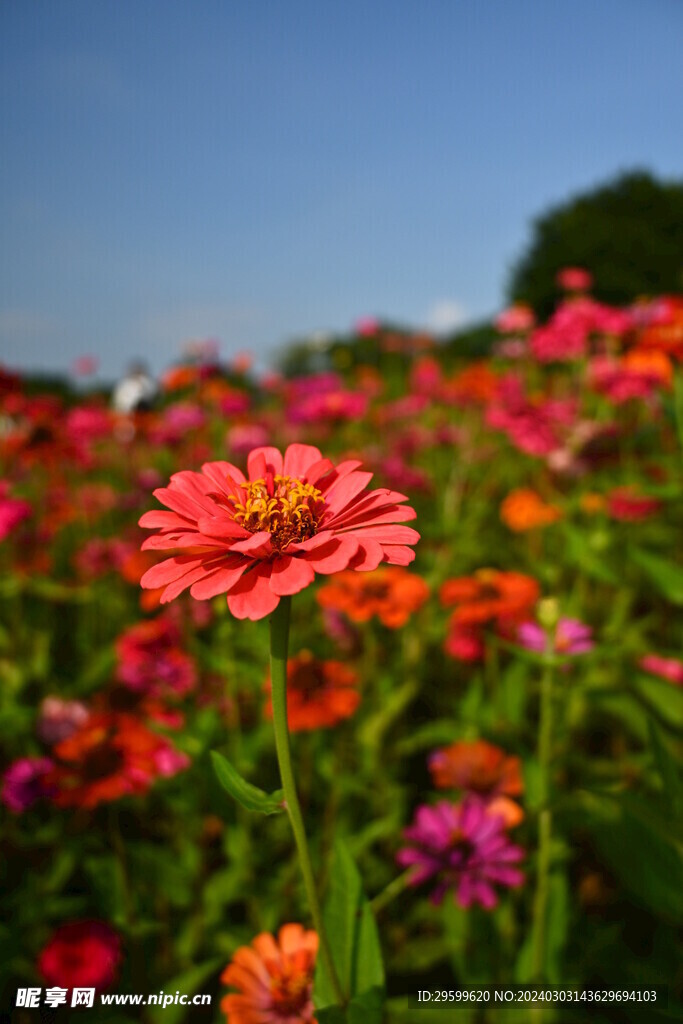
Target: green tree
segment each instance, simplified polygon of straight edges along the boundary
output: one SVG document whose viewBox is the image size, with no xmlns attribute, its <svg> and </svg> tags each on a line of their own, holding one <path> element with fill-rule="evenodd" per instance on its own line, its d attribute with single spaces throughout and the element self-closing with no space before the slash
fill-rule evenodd
<svg viewBox="0 0 683 1024">
<path fill-rule="evenodd" d="M 581 194 L 543 214 L 534 221 L 531 245 L 511 271 L 508 290 L 508 300 L 528 302 L 541 316 L 547 316 L 555 306 L 559 294 L 555 279 L 558 270 L 566 266 L 579 266 L 591 271 L 594 279 L 593 294 L 600 300 L 615 304 L 629 303 L 637 297 L 681 290 L 683 286 L 683 182 L 662 183 L 643 170 L 623 174 L 605 185 Z"/>
</svg>

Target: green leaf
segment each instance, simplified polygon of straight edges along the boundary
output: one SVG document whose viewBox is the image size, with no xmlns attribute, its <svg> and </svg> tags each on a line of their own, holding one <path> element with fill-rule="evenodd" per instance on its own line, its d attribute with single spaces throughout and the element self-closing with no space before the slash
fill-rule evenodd
<svg viewBox="0 0 683 1024">
<path fill-rule="evenodd" d="M 630 552 L 631 560 L 642 569 L 654 585 L 665 598 L 676 605 L 683 605 L 683 568 L 668 561 L 641 548 L 633 547 Z"/>
<path fill-rule="evenodd" d="M 571 561 L 575 564 L 588 576 L 601 582 L 617 586 L 620 582 L 619 578 L 607 565 L 604 557 L 586 544 L 586 539 L 584 533 L 565 523 L 564 532 L 567 543 L 567 553 Z"/>
<path fill-rule="evenodd" d="M 319 1024 L 348 1024 L 348 1019 L 345 1011 L 341 1008 L 337 1006 L 329 1006 L 322 1009 L 316 1010 L 316 1019 Z"/>
<path fill-rule="evenodd" d="M 662 781 L 665 799 L 671 806 L 674 811 L 679 813 L 683 807 L 683 788 L 677 764 L 666 743 L 659 729 L 651 719 L 649 723 L 651 741 L 655 758 L 655 763 Z"/>
<path fill-rule="evenodd" d="M 211 751 L 211 757 L 216 777 L 223 788 L 247 810 L 267 814 L 275 814 L 284 811 L 284 795 L 282 789 L 269 794 L 248 782 L 241 776 L 225 757 L 215 751 Z"/>
<path fill-rule="evenodd" d="M 683 860 L 681 844 L 669 839 L 653 818 L 650 806 L 632 798 L 626 807 L 622 798 L 619 804 L 592 797 L 583 803 L 589 812 L 585 815 L 584 824 L 591 833 L 599 856 L 619 879 L 634 900 L 667 920 L 683 922 Z"/>
<path fill-rule="evenodd" d="M 346 1017 L 317 1015 L 321 1024 L 333 1024 L 346 1020 L 351 1024 L 381 1024 L 384 993 L 384 970 L 377 926 L 369 904 L 363 893 L 361 880 L 353 860 L 345 844 L 339 839 L 335 844 L 328 896 L 323 915 L 326 930 L 331 946 L 331 953 L 342 989 L 350 1000 Z M 324 1011 L 336 1004 L 336 997 L 322 958 L 318 957 L 314 986 L 314 1000 L 317 1011 Z"/>
</svg>

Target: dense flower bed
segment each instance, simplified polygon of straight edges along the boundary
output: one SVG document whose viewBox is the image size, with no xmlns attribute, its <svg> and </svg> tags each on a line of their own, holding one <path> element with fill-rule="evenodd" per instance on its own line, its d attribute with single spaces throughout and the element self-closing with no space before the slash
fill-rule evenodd
<svg viewBox="0 0 683 1024">
<path fill-rule="evenodd" d="M 201 350 L 164 376 L 160 398 L 143 412 L 117 413 L 94 391 L 72 400 L 37 392 L 9 371 L 0 376 L 0 734 L 4 869 L 0 938 L 4 969 L 3 1006 L 12 1006 L 19 985 L 90 985 L 117 991 L 212 991 L 215 1005 L 184 1018 L 256 1024 L 315 1020 L 313 981 L 317 949 L 284 815 L 254 815 L 228 798 L 213 776 L 209 752 L 217 749 L 254 785 L 277 789 L 266 618 L 294 594 L 287 686 L 298 785 L 315 864 L 328 891 L 333 835 L 345 838 L 376 916 L 385 964 L 388 1021 L 411 1021 L 408 998 L 420 989 L 534 981 L 626 989 L 668 984 L 673 1006 L 683 908 L 680 747 L 683 720 L 683 300 L 670 296 L 615 310 L 591 300 L 587 275 L 568 270 L 565 297 L 547 324 L 536 324 L 531 310 L 516 306 L 498 318 L 500 340 L 489 358 L 469 363 L 427 340 L 366 325 L 344 367 L 294 379 L 253 377 L 244 361 L 226 368 Z M 125 1011 L 111 1021 L 158 1019 Z"/>
</svg>

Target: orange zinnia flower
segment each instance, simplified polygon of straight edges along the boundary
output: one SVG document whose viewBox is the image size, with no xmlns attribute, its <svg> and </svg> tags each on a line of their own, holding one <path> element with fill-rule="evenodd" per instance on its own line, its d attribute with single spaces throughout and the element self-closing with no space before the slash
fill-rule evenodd
<svg viewBox="0 0 683 1024">
<path fill-rule="evenodd" d="M 360 680 L 357 673 L 346 665 L 338 661 L 316 659 L 309 651 L 304 651 L 289 660 L 287 671 L 288 724 L 291 732 L 302 731 L 334 726 L 354 713 L 360 701 L 360 693 L 355 688 Z M 270 697 L 265 709 L 266 717 L 272 718 L 272 703 Z M 270 682 L 266 686 L 270 692 Z"/>
<path fill-rule="evenodd" d="M 508 755 L 504 750 L 483 740 L 471 741 L 461 741 L 436 751 L 429 758 L 429 767 L 435 786 L 441 789 L 458 789 L 477 794 L 487 801 L 487 809 L 502 816 L 507 827 L 512 827 L 524 819 L 523 811 L 511 797 L 518 797 L 524 792 L 520 758 Z"/>
<path fill-rule="evenodd" d="M 531 489 L 521 488 L 513 491 L 505 498 L 501 506 L 500 513 L 501 519 L 508 528 L 516 532 L 522 532 L 550 525 L 562 517 L 562 511 L 558 507 L 545 503 L 541 497 Z"/>
<path fill-rule="evenodd" d="M 445 582 L 440 589 L 440 600 L 445 607 L 456 606 L 452 619 L 460 626 L 473 626 L 492 621 L 507 624 L 514 624 L 524 620 L 540 596 L 540 587 L 535 579 L 520 573 L 481 568 L 471 577 L 454 578 Z"/>
<path fill-rule="evenodd" d="M 313 931 L 307 931 L 299 924 L 287 924 L 280 928 L 277 939 L 269 933 L 260 933 L 250 945 L 239 948 L 220 978 L 223 983 L 239 990 L 239 994 L 229 994 L 222 999 L 221 1008 L 230 1024 L 316 1024 L 312 999 L 313 977 L 318 947 L 318 935 Z"/>
<path fill-rule="evenodd" d="M 401 568 L 390 567 L 366 574 L 358 574 L 352 571 L 340 573 L 333 583 L 328 584 L 319 589 L 317 598 L 321 606 L 343 612 L 353 622 L 368 622 L 375 614 L 386 627 L 393 629 L 401 628 L 411 615 L 422 607 L 429 595 L 429 588 L 422 578 Z"/>
</svg>

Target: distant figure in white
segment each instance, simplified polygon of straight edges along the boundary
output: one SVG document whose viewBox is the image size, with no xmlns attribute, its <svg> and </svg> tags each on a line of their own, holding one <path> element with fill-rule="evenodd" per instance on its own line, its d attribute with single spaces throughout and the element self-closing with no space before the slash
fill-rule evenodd
<svg viewBox="0 0 683 1024">
<path fill-rule="evenodd" d="M 116 411 L 126 414 L 150 410 L 158 393 L 158 387 L 144 363 L 136 362 L 131 364 L 124 376 L 115 387 L 112 397 L 112 404 Z"/>
</svg>

